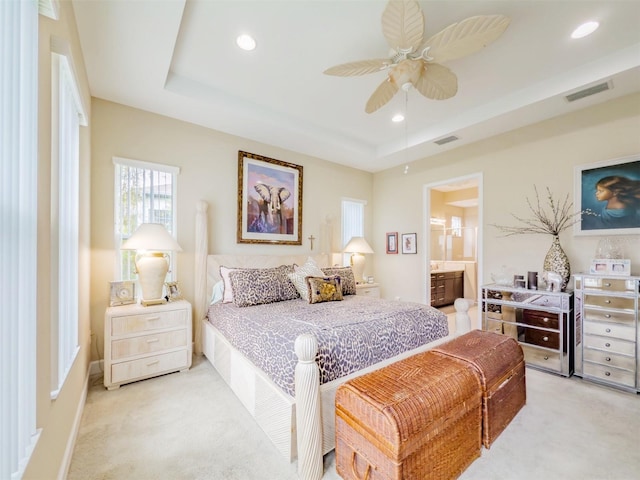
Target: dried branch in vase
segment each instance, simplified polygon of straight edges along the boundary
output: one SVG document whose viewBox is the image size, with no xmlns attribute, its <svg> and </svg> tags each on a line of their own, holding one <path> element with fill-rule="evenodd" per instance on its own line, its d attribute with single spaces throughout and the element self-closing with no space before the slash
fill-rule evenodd
<svg viewBox="0 0 640 480">
<path fill-rule="evenodd" d="M 533 216 L 530 218 L 523 218 L 511 213 L 511 215 L 523 225 L 517 226 L 510 226 L 490 224 L 497 228 L 508 236 L 522 234 L 549 234 L 554 236 L 558 236 L 562 232 L 580 221 L 582 214 L 590 214 L 586 211 L 572 212 L 574 203 L 569 201 L 569 194 L 566 195 L 563 201 L 555 200 L 550 190 L 547 186 L 546 189 L 547 194 L 546 201 L 546 206 L 541 204 L 540 197 L 537 189 L 534 184 L 535 196 L 535 204 L 527 197 L 526 201 Z"/>
</svg>

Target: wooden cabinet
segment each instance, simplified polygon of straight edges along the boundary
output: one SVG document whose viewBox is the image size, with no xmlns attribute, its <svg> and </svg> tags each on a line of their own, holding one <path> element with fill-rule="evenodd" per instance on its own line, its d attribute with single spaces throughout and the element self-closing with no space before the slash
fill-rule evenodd
<svg viewBox="0 0 640 480">
<path fill-rule="evenodd" d="M 444 306 L 453 304 L 456 299 L 464 297 L 464 271 L 445 271 L 441 272 L 431 272 L 431 306 L 436 307 Z"/>
<path fill-rule="evenodd" d="M 596 275 L 576 274 L 574 280 L 576 291 L 576 309 L 575 328 L 578 333 L 576 355 L 576 374 L 587 380 L 640 393 L 640 359 L 638 355 L 639 318 L 638 311 L 640 288 L 640 277 L 608 277 Z"/>
<path fill-rule="evenodd" d="M 517 340 L 523 349 L 527 366 L 571 377 L 574 370 L 574 361 L 573 354 L 575 341 L 574 337 L 573 320 L 574 297 L 573 292 L 551 292 L 496 285 L 484 285 L 482 289 L 482 313 L 483 329 L 510 336 Z"/>
<path fill-rule="evenodd" d="M 110 390 L 118 388 L 123 384 L 175 371 L 187 370 L 191 365 L 192 360 L 191 305 L 186 301 L 178 301 L 160 305 L 144 307 L 138 304 L 107 308 L 105 316 L 104 330 L 105 334 L 104 385 Z"/>
</svg>

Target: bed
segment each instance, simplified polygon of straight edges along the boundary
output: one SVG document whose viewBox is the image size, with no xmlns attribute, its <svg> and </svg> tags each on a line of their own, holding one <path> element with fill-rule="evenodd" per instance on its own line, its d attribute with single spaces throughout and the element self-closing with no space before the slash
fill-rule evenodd
<svg viewBox="0 0 640 480">
<path fill-rule="evenodd" d="M 344 295 L 342 300 L 310 304 L 306 299 L 296 298 L 242 307 L 232 303 L 211 303 L 214 286 L 219 287 L 221 266 L 250 272 L 274 271 L 281 266 L 302 266 L 311 261 L 320 267 L 328 268 L 329 260 L 327 255 L 209 255 L 207 249 L 206 204 L 202 201 L 198 204 L 196 227 L 196 320 L 195 333 L 196 351 L 205 355 L 267 435 L 280 453 L 289 461 L 298 460 L 298 471 L 301 479 L 320 479 L 323 473 L 323 455 L 332 450 L 335 442 L 334 411 L 335 392 L 338 386 L 349 379 L 437 345 L 446 340 L 448 333 L 446 315 L 426 305 Z M 357 365 L 362 358 L 343 360 L 346 351 L 363 353 L 365 368 Z M 266 353 L 269 337 L 277 337 L 276 354 Z M 405 328 L 391 331 L 392 321 L 391 316 Z M 364 348 L 367 340 L 386 348 Z M 364 334 L 354 325 L 354 321 L 367 327 Z M 408 350 L 395 349 L 395 342 L 403 343 Z M 265 319 L 255 318 L 254 312 L 263 314 Z M 337 369 L 324 368 L 327 364 L 338 365 Z M 232 273 L 233 279 L 241 278 L 239 273 Z M 241 331 L 239 325 L 248 326 L 248 330 Z M 320 369 L 317 362 L 324 362 Z M 276 370 L 284 373 L 279 377 Z"/>
</svg>

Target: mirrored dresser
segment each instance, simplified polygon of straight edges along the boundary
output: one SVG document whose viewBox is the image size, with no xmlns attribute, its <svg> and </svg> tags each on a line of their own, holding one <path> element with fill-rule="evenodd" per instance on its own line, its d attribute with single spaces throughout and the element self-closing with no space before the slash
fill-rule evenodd
<svg viewBox="0 0 640 480">
<path fill-rule="evenodd" d="M 513 287 L 494 284 L 482 285 L 482 329 L 510 336 L 518 341 L 523 348 L 526 366 L 569 377 L 573 374 L 574 368 L 573 358 L 574 340 L 573 318 L 574 296 L 572 291 L 554 292 Z"/>
<path fill-rule="evenodd" d="M 638 325 L 639 317 L 638 313 L 640 289 L 640 277 L 634 276 L 617 277 L 588 274 L 574 274 L 574 281 L 576 300 L 575 328 L 576 332 L 575 373 L 587 380 L 634 392 L 640 392 L 640 363 L 639 352 L 640 334 Z"/>
</svg>

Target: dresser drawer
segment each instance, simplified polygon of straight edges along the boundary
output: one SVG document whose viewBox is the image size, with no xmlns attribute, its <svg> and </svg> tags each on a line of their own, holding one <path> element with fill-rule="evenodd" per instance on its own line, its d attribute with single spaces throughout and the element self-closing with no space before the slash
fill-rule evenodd
<svg viewBox="0 0 640 480">
<path fill-rule="evenodd" d="M 583 374 L 606 382 L 614 383 L 630 387 L 635 387 L 635 372 L 609 367 L 588 362 L 585 362 L 583 366 Z"/>
<path fill-rule="evenodd" d="M 547 312 L 531 310 L 523 310 L 523 322 L 529 325 L 547 328 L 555 329 L 559 329 L 559 323 L 557 314 Z"/>
<path fill-rule="evenodd" d="M 554 349 L 559 349 L 560 345 L 560 337 L 558 332 L 552 332 L 525 327 L 524 336 L 524 341 L 527 343 L 544 347 Z"/>
<path fill-rule="evenodd" d="M 635 280 L 620 278 L 585 277 L 582 277 L 583 283 L 582 289 L 597 290 L 606 292 L 634 293 L 636 284 Z"/>
<path fill-rule="evenodd" d="M 562 372 L 561 359 L 561 354 L 556 351 L 547 351 L 521 344 L 524 354 L 525 360 L 525 364 L 536 365 L 551 370 L 559 372 Z"/>
<path fill-rule="evenodd" d="M 147 377 L 178 370 L 184 369 L 189 367 L 188 350 L 174 352 L 152 356 L 140 359 L 111 365 L 111 377 L 112 383 L 128 382 Z"/>
<path fill-rule="evenodd" d="M 187 321 L 187 315 L 185 309 L 179 310 L 171 310 L 167 311 L 146 313 L 135 315 L 113 317 L 111 322 L 111 335 L 116 336 L 145 331 L 176 327 L 185 326 Z"/>
<path fill-rule="evenodd" d="M 584 316 L 585 320 L 591 320 L 605 322 L 612 322 L 632 326 L 635 324 L 635 314 L 631 311 L 625 311 L 605 310 L 590 308 L 584 308 Z"/>
<path fill-rule="evenodd" d="M 615 296 L 584 294 L 584 307 L 599 307 L 608 309 L 625 310 L 633 314 L 635 311 L 635 298 Z"/>
<path fill-rule="evenodd" d="M 603 337 L 588 335 L 584 335 L 584 344 L 585 350 L 588 348 L 592 348 L 602 350 L 608 352 L 635 356 L 636 345 L 635 342 Z"/>
<path fill-rule="evenodd" d="M 591 349 L 584 349 L 583 354 L 583 359 L 590 362 L 613 367 L 620 368 L 632 371 L 635 370 L 635 358 L 632 356 L 627 356 Z"/>
<path fill-rule="evenodd" d="M 186 346 L 187 344 L 186 329 L 178 330 L 123 339 L 112 341 L 111 348 L 111 357 L 113 361 L 142 354 L 151 353 Z"/>
<path fill-rule="evenodd" d="M 502 334 L 503 332 L 503 324 L 501 321 L 490 318 L 486 318 L 485 320 L 486 324 L 485 326 L 485 330 L 496 333 Z"/>
<path fill-rule="evenodd" d="M 635 341 L 636 335 L 635 327 L 611 323 L 584 321 L 584 333 L 586 334 L 599 335 L 617 339 L 622 339 L 630 341 Z"/>
</svg>

